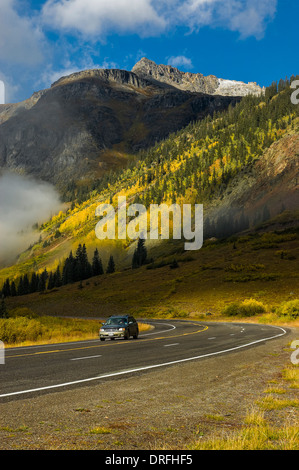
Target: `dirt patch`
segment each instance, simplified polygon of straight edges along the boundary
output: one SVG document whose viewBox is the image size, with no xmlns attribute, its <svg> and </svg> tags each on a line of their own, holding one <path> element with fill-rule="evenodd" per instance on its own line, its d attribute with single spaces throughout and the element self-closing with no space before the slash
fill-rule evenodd
<svg viewBox="0 0 299 470">
<path fill-rule="evenodd" d="M 137 374 L 120 379 L 100 381 L 96 384 L 71 390 L 61 391 L 0 404 L 0 449 L 93 449 L 118 450 L 125 449 L 134 450 L 185 449 L 196 439 L 208 439 L 241 427 L 245 416 L 252 406 L 262 397 L 270 381 L 282 381 L 282 368 L 291 365 L 290 341 L 299 338 L 299 329 L 292 329 L 288 336 L 267 342 L 238 352 L 168 367 L 150 372 Z M 277 427 L 287 420 L 293 426 L 298 420 L 298 413 L 294 409 L 286 408 L 275 413 L 268 412 L 271 423 Z M 298 390 L 288 391 L 295 396 Z"/>
</svg>

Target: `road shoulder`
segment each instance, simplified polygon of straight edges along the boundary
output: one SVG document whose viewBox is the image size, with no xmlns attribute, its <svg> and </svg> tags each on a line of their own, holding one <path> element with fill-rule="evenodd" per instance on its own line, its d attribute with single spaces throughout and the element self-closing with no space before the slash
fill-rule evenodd
<svg viewBox="0 0 299 470">
<path fill-rule="evenodd" d="M 71 390 L 61 391 L 0 404 L 0 449 L 124 449 L 184 449 L 198 438 L 206 439 L 217 436 L 240 427 L 250 408 L 263 396 L 269 382 L 280 379 L 283 368 L 291 364 L 290 342 L 299 338 L 298 329 L 293 328 L 288 335 L 236 352 L 180 364 L 130 376 L 121 379 L 105 380 L 95 384 Z M 287 410 L 274 418 L 278 427 L 286 417 L 290 420 L 296 419 L 295 414 Z"/>
</svg>

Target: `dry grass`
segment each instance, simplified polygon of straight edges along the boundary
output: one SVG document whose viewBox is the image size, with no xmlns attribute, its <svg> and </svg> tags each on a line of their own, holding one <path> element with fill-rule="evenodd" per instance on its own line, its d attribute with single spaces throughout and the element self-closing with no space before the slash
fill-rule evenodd
<svg viewBox="0 0 299 470">
<path fill-rule="evenodd" d="M 216 436 L 205 440 L 201 438 L 197 440 L 188 448 L 198 450 L 299 450 L 299 427 L 295 419 L 297 410 L 299 406 L 299 402 L 298 398 L 293 396 L 293 389 L 299 386 L 299 368 L 296 366 L 285 368 L 281 373 L 282 387 L 271 387 L 264 391 L 270 394 L 256 401 L 256 403 L 247 413 L 240 429 L 229 432 L 222 432 L 221 436 Z M 279 421 L 275 421 L 275 413 L 280 413 L 283 410 L 289 410 L 294 417 L 292 422 L 287 416 L 289 414 L 284 414 L 283 423 L 279 425 Z M 283 394 L 289 394 L 288 397 L 281 398 L 276 396 Z"/>
<path fill-rule="evenodd" d="M 195 450 L 299 450 L 299 426 L 285 424 L 281 427 L 277 427 L 269 424 L 266 419 L 263 411 L 259 410 L 251 410 L 244 419 L 244 423 L 241 429 L 233 432 L 223 432 L 221 437 L 213 437 L 207 440 L 199 439 L 188 448 Z"/>
</svg>

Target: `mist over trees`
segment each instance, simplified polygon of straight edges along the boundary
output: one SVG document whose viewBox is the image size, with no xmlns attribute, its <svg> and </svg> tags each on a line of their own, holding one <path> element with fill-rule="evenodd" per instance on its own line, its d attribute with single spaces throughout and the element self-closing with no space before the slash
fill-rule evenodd
<svg viewBox="0 0 299 470">
<path fill-rule="evenodd" d="M 15 260 L 16 256 L 24 250 L 31 244 L 36 242 L 40 235 L 37 231 L 38 224 L 47 220 L 54 213 L 60 209 L 62 205 L 57 190 L 50 184 L 22 175 L 7 171 L 3 171 L 0 175 L 0 266 Z"/>
</svg>

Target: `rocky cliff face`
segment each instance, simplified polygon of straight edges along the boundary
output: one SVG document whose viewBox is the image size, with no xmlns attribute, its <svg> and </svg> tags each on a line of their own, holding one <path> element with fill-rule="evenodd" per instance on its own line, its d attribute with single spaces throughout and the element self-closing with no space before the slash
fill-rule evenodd
<svg viewBox="0 0 299 470">
<path fill-rule="evenodd" d="M 292 211 L 298 211 L 299 195 L 299 162 L 298 158 L 299 154 L 299 142 L 298 125 L 295 130 L 287 134 L 279 140 L 273 143 L 257 161 L 252 166 L 247 168 L 242 171 L 234 178 L 230 182 L 227 188 L 219 200 L 214 200 L 210 208 L 210 214 L 212 219 L 216 220 L 219 216 L 229 214 L 233 209 L 238 213 L 244 211 L 251 221 L 260 220 L 266 207 L 272 216 L 279 214 L 285 209 Z M 294 225 L 298 225 L 298 220 L 294 220 Z"/>
<path fill-rule="evenodd" d="M 153 82 L 161 82 L 182 90 L 196 92 L 206 93 L 211 95 L 234 96 L 245 96 L 249 94 L 256 95 L 260 95 L 265 90 L 255 83 L 250 83 L 246 84 L 238 81 L 222 79 L 212 75 L 206 77 L 199 73 L 195 73 L 183 72 L 169 65 L 157 65 L 156 63 L 145 58 L 143 58 L 133 67 L 132 71 L 140 77 L 142 77 Z"/>
<path fill-rule="evenodd" d="M 163 82 L 154 81 L 145 76 L 121 70 L 89 70 L 61 78 L 48 89 L 34 94 L 30 99 L 18 104 L 0 106 L 0 169 L 5 168 L 32 175 L 55 184 L 64 184 L 69 181 L 84 178 L 99 178 L 103 172 L 123 164 L 122 156 L 126 153 L 133 153 L 142 148 L 150 146 L 193 121 L 200 119 L 207 115 L 227 108 L 230 103 L 235 103 L 239 98 L 219 96 L 179 89 Z"/>
</svg>

